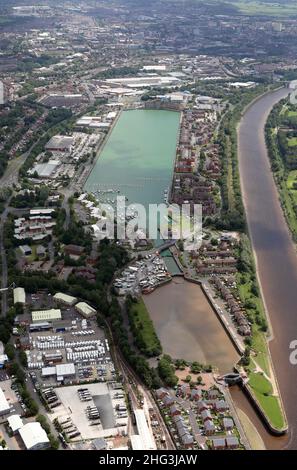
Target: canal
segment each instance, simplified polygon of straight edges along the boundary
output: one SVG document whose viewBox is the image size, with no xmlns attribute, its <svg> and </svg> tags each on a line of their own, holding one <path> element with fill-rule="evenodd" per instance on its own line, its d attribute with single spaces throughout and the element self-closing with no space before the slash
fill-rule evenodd
<svg viewBox="0 0 297 470">
<path fill-rule="evenodd" d="M 206 298 L 200 286 L 189 282 L 179 277 L 175 277 L 169 284 L 157 289 L 151 294 L 144 296 L 144 300 L 154 324 L 165 353 L 173 357 L 218 366 L 220 373 L 232 372 L 234 364 L 238 361 L 239 357 L 232 343 Z"/>
<path fill-rule="evenodd" d="M 265 143 L 264 126 L 270 111 L 277 102 L 288 94 L 288 89 L 281 89 L 264 96 L 249 107 L 241 120 L 238 132 L 238 144 L 241 185 L 249 230 L 256 259 L 258 275 L 266 307 L 272 327 L 273 337 L 269 344 L 274 366 L 286 412 L 289 426 L 289 435 L 285 438 L 273 438 L 267 434 L 263 428 L 259 430 L 262 437 L 268 448 L 286 448 L 297 449 L 297 366 L 290 365 L 289 358 L 290 351 L 289 346 L 291 341 L 297 339 L 297 259 L 296 250 L 287 226 L 279 200 L 277 189 L 271 172 Z M 235 399 L 237 406 L 241 405 L 239 397 L 236 393 Z M 246 408 L 246 403 L 243 399 L 242 406 Z"/>
<path fill-rule="evenodd" d="M 164 202 L 164 191 L 169 189 L 172 180 L 179 126 L 180 112 L 157 110 L 132 110 L 123 111 L 99 155 L 92 171 L 84 186 L 88 192 L 100 191 L 97 195 L 100 201 L 105 202 L 115 201 L 117 195 L 123 195 L 128 198 L 127 205 L 138 203 L 142 204 L 146 207 L 150 204 Z"/>
</svg>

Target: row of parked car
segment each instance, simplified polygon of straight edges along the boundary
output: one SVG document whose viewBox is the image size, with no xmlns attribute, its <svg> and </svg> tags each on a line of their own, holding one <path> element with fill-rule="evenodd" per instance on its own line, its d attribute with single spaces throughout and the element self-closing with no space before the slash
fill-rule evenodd
<svg viewBox="0 0 297 470">
<path fill-rule="evenodd" d="M 26 414 L 28 410 L 22 399 L 22 398 L 19 392 L 19 388 L 17 383 L 15 382 L 13 382 L 11 386 L 11 388 L 14 392 L 20 405 L 23 410 L 24 413 Z"/>
</svg>

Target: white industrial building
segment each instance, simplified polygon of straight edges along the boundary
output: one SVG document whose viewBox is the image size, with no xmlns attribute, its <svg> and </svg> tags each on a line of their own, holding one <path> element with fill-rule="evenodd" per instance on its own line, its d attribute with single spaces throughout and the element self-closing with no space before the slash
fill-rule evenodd
<svg viewBox="0 0 297 470">
<path fill-rule="evenodd" d="M 14 434 L 21 429 L 24 425 L 20 415 L 15 414 L 8 417 L 7 420 L 10 428 L 13 433 Z"/>
<path fill-rule="evenodd" d="M 147 422 L 144 411 L 143 409 L 136 409 L 134 412 L 136 420 L 137 429 L 139 434 L 131 436 L 131 443 L 133 450 L 156 450 L 156 445 L 152 433 L 149 428 Z"/>
<path fill-rule="evenodd" d="M 59 292 L 54 295 L 54 299 L 57 301 L 67 305 L 72 306 L 77 302 L 77 298 L 74 297 L 60 292 Z"/>
<path fill-rule="evenodd" d="M 29 422 L 19 429 L 19 434 L 27 450 L 37 450 L 44 449 L 50 447 L 50 443 L 47 435 L 45 431 L 41 426 L 39 422 Z"/>
<path fill-rule="evenodd" d="M 96 310 L 85 302 L 79 302 L 79 303 L 75 305 L 75 309 L 82 315 L 87 318 L 88 318 L 97 314 Z"/>
<path fill-rule="evenodd" d="M 20 287 L 18 287 L 13 290 L 13 294 L 14 304 L 18 303 L 25 304 L 26 300 L 26 297 L 24 288 Z"/>
<path fill-rule="evenodd" d="M 29 172 L 32 176 L 36 172 L 39 178 L 51 178 L 54 173 L 56 170 L 60 165 L 60 161 L 58 160 L 50 160 L 46 163 L 40 163 L 35 165 Z"/>
<path fill-rule="evenodd" d="M 130 439 L 132 450 L 144 450 L 143 447 L 142 439 L 141 439 L 140 435 L 132 435 L 131 434 Z"/>
<path fill-rule="evenodd" d="M 61 320 L 62 317 L 60 309 L 50 309 L 48 310 L 32 311 L 31 313 L 32 317 L 32 321 L 33 323 L 44 322 L 48 321 Z"/>
<path fill-rule="evenodd" d="M 73 363 L 68 363 L 66 364 L 58 364 L 55 366 L 46 367 L 42 368 L 42 377 L 47 377 L 56 376 L 57 381 L 61 381 L 66 377 L 70 377 L 75 375 L 75 367 Z"/>
<path fill-rule="evenodd" d="M 2 389 L 0 387 L 0 416 L 4 415 L 10 412 L 10 407 L 9 403 L 6 398 Z"/>
</svg>

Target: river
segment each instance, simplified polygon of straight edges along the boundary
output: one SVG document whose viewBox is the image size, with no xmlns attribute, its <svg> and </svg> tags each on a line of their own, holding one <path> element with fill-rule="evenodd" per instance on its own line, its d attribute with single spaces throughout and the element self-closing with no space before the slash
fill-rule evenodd
<svg viewBox="0 0 297 470">
<path fill-rule="evenodd" d="M 277 190 L 270 167 L 265 143 L 264 126 L 270 111 L 277 102 L 288 94 L 288 89 L 281 89 L 264 96 L 249 107 L 241 120 L 238 132 L 238 143 L 239 165 L 242 191 L 249 230 L 256 259 L 258 275 L 263 297 L 272 327 L 273 337 L 269 344 L 274 366 L 286 412 L 289 426 L 289 433 L 286 439 L 271 438 L 261 433 L 264 441 L 268 448 L 286 448 L 297 449 L 297 366 L 290 365 L 289 358 L 289 345 L 291 341 L 297 339 L 297 257 L 294 245 L 286 223 L 280 203 Z M 237 405 L 240 405 L 237 396 Z"/>
</svg>

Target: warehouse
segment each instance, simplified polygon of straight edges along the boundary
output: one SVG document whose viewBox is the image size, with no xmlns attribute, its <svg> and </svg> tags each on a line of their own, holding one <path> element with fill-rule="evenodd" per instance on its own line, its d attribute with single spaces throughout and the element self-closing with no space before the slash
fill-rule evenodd
<svg viewBox="0 0 297 470">
<path fill-rule="evenodd" d="M 57 320 L 61 320 L 62 317 L 60 309 L 48 309 L 50 310 L 46 310 L 32 311 L 31 316 L 32 314 L 32 322 L 34 323 L 52 321 Z"/>
<path fill-rule="evenodd" d="M 144 450 L 143 447 L 142 439 L 141 439 L 140 435 L 132 435 L 131 434 L 130 439 L 132 450 Z"/>
<path fill-rule="evenodd" d="M 20 287 L 13 289 L 13 296 L 14 304 L 19 303 L 24 305 L 26 301 L 26 297 L 24 288 Z"/>
<path fill-rule="evenodd" d="M 4 415 L 10 412 L 10 407 L 8 402 L 6 398 L 2 389 L 0 387 L 0 416 Z"/>
<path fill-rule="evenodd" d="M 54 299 L 57 301 L 69 306 L 73 306 L 77 301 L 77 298 L 74 297 L 60 292 L 59 292 L 54 295 Z"/>
<path fill-rule="evenodd" d="M 58 381 L 62 381 L 65 377 L 70 377 L 75 375 L 75 367 L 73 363 L 70 363 L 66 364 L 57 364 L 56 366 L 46 367 L 42 368 L 42 377 L 47 377 L 56 376 L 56 377 Z"/>
<path fill-rule="evenodd" d="M 79 303 L 75 305 L 75 309 L 82 315 L 87 318 L 88 318 L 97 314 L 96 310 L 84 302 L 79 302 Z"/>
<path fill-rule="evenodd" d="M 44 449 L 50 447 L 50 443 L 46 433 L 41 426 L 39 422 L 29 422 L 19 429 L 19 434 L 27 450 L 37 450 Z"/>
<path fill-rule="evenodd" d="M 38 177 L 41 178 L 51 178 L 56 170 L 60 164 L 61 163 L 57 160 L 50 160 L 46 163 L 44 163 L 36 164 L 31 171 L 28 171 L 32 174 L 37 173 Z"/>
<path fill-rule="evenodd" d="M 18 430 L 24 426 L 23 422 L 20 416 L 15 414 L 16 415 L 12 415 L 7 418 L 8 424 L 13 434 L 15 434 Z"/>
<path fill-rule="evenodd" d="M 73 137 L 60 135 L 56 135 L 51 138 L 49 142 L 45 145 L 45 149 L 48 151 L 56 151 L 63 152 L 67 151 L 70 152 L 73 144 Z"/>
</svg>

